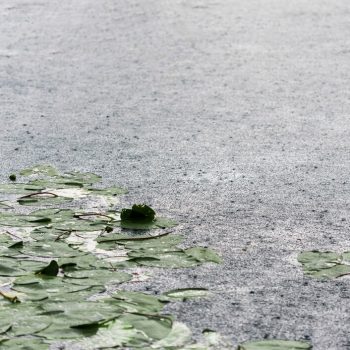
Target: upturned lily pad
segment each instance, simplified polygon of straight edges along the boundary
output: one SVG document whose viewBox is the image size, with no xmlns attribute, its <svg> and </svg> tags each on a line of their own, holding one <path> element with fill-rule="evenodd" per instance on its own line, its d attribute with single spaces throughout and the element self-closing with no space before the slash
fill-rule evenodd
<svg viewBox="0 0 350 350">
<path fill-rule="evenodd" d="M 238 350 L 308 350 L 312 348 L 311 344 L 301 341 L 276 340 L 264 340 L 260 341 L 252 341 L 244 343 L 238 346 Z"/>
</svg>

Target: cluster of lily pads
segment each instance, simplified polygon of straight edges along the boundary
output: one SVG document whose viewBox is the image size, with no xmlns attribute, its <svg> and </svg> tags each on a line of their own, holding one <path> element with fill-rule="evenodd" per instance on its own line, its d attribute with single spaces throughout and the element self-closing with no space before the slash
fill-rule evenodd
<svg viewBox="0 0 350 350">
<path fill-rule="evenodd" d="M 180 349 L 184 350 L 229 349 L 216 332 L 209 330 L 204 330 L 202 343 L 192 343 L 190 329 L 162 310 L 167 303 L 208 296 L 209 292 L 201 288 L 188 288 L 169 291 L 159 295 L 123 290 L 121 284 L 145 277 L 140 274 L 140 268 L 154 267 L 161 268 L 189 268 L 208 262 L 220 263 L 220 257 L 211 249 L 204 247 L 181 248 L 184 236 L 163 230 L 176 226 L 176 221 L 157 216 L 154 210 L 146 205 L 137 205 L 117 211 L 115 207 L 119 195 L 126 193 L 124 189 L 118 187 L 100 188 L 95 186 L 102 178 L 92 173 L 73 172 L 61 174 L 51 166 L 43 165 L 20 171 L 21 179 L 27 176 L 27 181 L 16 182 L 19 176 L 12 174 L 9 183 L 0 185 L 2 196 L 0 203 L 0 347 L 6 349 L 43 350 L 58 342 L 69 349 L 75 346 L 83 350 L 120 348 L 137 349 Z M 239 350 L 278 349 L 311 349 L 308 343 L 277 340 L 245 342 L 239 346 Z"/>
</svg>

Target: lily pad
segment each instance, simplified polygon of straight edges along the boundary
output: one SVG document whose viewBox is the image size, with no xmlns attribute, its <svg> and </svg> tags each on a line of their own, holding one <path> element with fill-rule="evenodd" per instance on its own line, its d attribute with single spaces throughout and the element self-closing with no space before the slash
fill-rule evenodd
<svg viewBox="0 0 350 350">
<path fill-rule="evenodd" d="M 344 253 L 344 259 L 341 254 L 330 252 L 309 251 L 300 253 L 298 257 L 298 261 L 302 264 L 304 272 L 306 275 L 321 279 L 328 279 L 335 278 L 350 274 L 350 265 L 346 264 L 346 253 Z"/>
<path fill-rule="evenodd" d="M 53 167 L 49 165 L 37 165 L 35 166 L 30 168 L 24 169 L 21 172 L 20 170 L 20 175 L 27 176 L 33 175 L 52 176 L 56 176 L 59 174 L 57 170 Z"/>
<path fill-rule="evenodd" d="M 179 300 L 184 301 L 188 299 L 199 298 L 207 297 L 210 294 L 208 290 L 203 288 L 186 288 L 182 289 L 179 289 L 171 290 L 162 294 L 170 300 Z"/>
<path fill-rule="evenodd" d="M 308 350 L 312 348 L 312 347 L 309 343 L 301 341 L 276 340 L 263 340 L 261 341 L 252 341 L 244 343 L 238 346 L 238 350 Z"/>
<path fill-rule="evenodd" d="M 221 260 L 217 253 L 212 250 L 208 248 L 200 247 L 195 247 L 187 249 L 186 248 L 185 252 L 188 256 L 192 257 L 201 262 L 210 262 L 219 263 L 222 261 Z"/>
</svg>

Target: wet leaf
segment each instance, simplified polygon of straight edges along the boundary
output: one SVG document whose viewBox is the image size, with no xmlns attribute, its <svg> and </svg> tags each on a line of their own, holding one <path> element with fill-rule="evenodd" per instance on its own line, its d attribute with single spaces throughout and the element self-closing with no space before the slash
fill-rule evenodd
<svg viewBox="0 0 350 350">
<path fill-rule="evenodd" d="M 157 218 L 150 222 L 139 222 L 127 220 L 122 221 L 118 224 L 124 229 L 143 230 L 155 229 L 164 228 L 170 228 L 175 226 L 178 224 L 174 221 L 166 218 L 158 217 Z"/>
<path fill-rule="evenodd" d="M 47 350 L 49 349 L 49 345 L 44 343 L 42 340 L 39 340 L 31 338 L 20 338 L 18 339 L 10 339 L 3 341 L 2 345 L 6 346 L 6 350 Z"/>
<path fill-rule="evenodd" d="M 244 343 L 238 346 L 238 350 L 307 350 L 312 348 L 312 347 L 309 343 L 305 342 L 298 341 L 276 340 L 264 340 L 260 341 L 252 341 Z"/>
<path fill-rule="evenodd" d="M 50 242 L 35 242 L 29 245 L 26 245 L 20 250 L 22 254 L 35 257 L 56 258 L 65 258 L 81 256 L 87 254 L 72 248 L 64 242 L 54 241 Z"/>
<path fill-rule="evenodd" d="M 85 350 L 94 350 L 98 348 L 104 349 L 113 348 L 123 347 L 125 346 L 129 347 L 144 348 L 150 343 L 150 339 L 142 332 L 137 330 L 130 325 L 126 324 L 119 320 L 115 320 L 105 327 L 100 327 L 95 335 L 91 337 L 81 340 L 75 343 Z"/>
<path fill-rule="evenodd" d="M 151 347 L 153 349 L 177 349 L 181 348 L 190 340 L 191 336 L 191 332 L 187 326 L 185 324 L 177 322 L 174 322 L 171 330 L 166 337 L 157 342 L 153 343 Z"/>
<path fill-rule="evenodd" d="M 330 278 L 335 278 L 350 274 L 350 265 L 344 264 L 342 263 L 346 253 L 342 255 L 337 253 L 331 252 L 326 252 L 311 251 L 299 253 L 298 260 L 302 265 L 305 274 L 311 276 L 315 278 L 325 279 Z"/>
<path fill-rule="evenodd" d="M 201 263 L 197 260 L 181 251 L 175 251 L 173 252 L 169 252 L 157 254 L 146 256 L 146 253 L 138 253 L 134 252 L 130 253 L 133 261 L 140 265 L 145 266 L 150 266 L 164 268 L 184 268 L 193 267 Z"/>
<path fill-rule="evenodd" d="M 220 263 L 221 261 L 220 257 L 217 254 L 217 253 L 212 250 L 208 248 L 200 247 L 194 247 L 192 248 L 186 249 L 185 252 L 187 255 L 192 257 L 201 262 L 209 262 Z"/>
<path fill-rule="evenodd" d="M 171 318 L 160 315 L 154 315 L 128 314 L 122 314 L 118 319 L 124 323 L 132 325 L 136 329 L 141 331 L 151 338 L 157 340 L 163 339 L 168 335 L 171 330 L 173 322 Z"/>
<path fill-rule="evenodd" d="M 19 194 L 24 194 L 30 192 L 37 192 L 45 189 L 43 186 L 31 184 L 19 183 L 9 183 L 7 184 L 0 184 L 0 193 Z"/>
<path fill-rule="evenodd" d="M 13 209 L 13 207 L 11 206 L 9 202 L 4 201 L 0 201 L 0 209 Z"/>
<path fill-rule="evenodd" d="M 98 189 L 90 187 L 87 188 L 92 195 L 103 196 L 116 196 L 128 193 L 128 191 L 122 188 L 118 187 L 111 187 L 102 189 Z"/>
<path fill-rule="evenodd" d="M 132 275 L 124 272 L 111 271 L 107 270 L 79 270 L 75 271 L 67 272 L 65 274 L 66 278 L 65 281 L 82 285 L 93 285 L 98 284 L 102 285 L 111 284 L 117 284 L 121 283 L 126 282 L 132 279 Z"/>
<path fill-rule="evenodd" d="M 161 300 L 155 296 L 148 294 L 139 292 L 125 291 L 118 291 L 112 295 L 112 299 L 105 300 L 105 302 L 120 306 L 129 312 L 142 313 L 146 313 L 151 314 L 160 312 L 163 309 L 166 302 Z"/>
<path fill-rule="evenodd" d="M 30 206 L 41 206 L 52 205 L 56 205 L 72 201 L 72 198 L 57 196 L 50 193 L 37 193 L 29 195 L 20 198 L 16 201 L 21 205 Z"/>
<path fill-rule="evenodd" d="M 209 291 L 207 289 L 201 288 L 186 288 L 182 289 L 178 289 L 172 290 L 166 292 L 162 294 L 170 300 L 181 300 L 183 301 L 188 299 L 199 298 L 207 297 L 209 295 Z"/>
<path fill-rule="evenodd" d="M 27 176 L 33 175 L 50 176 L 54 176 L 58 175 L 58 171 L 53 167 L 49 165 L 37 165 L 31 168 L 23 169 L 24 170 L 20 171 L 20 175 Z"/>
</svg>

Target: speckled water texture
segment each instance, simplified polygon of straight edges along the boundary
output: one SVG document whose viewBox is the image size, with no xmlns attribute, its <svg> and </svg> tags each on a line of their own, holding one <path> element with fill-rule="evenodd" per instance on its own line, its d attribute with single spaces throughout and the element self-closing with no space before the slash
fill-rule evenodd
<svg viewBox="0 0 350 350">
<path fill-rule="evenodd" d="M 121 206 L 144 201 L 163 214 L 183 223 L 174 231 L 186 233 L 188 245 L 207 245 L 222 253 L 225 263 L 181 270 L 155 270 L 152 280 L 134 285 L 134 289 L 156 292 L 185 287 L 206 287 L 215 292 L 212 299 L 173 304 L 167 309 L 191 327 L 196 336 L 205 328 L 217 330 L 231 339 L 234 345 L 247 340 L 267 338 L 311 340 L 316 350 L 350 349 L 349 317 L 350 279 L 323 282 L 304 277 L 296 259 L 298 251 L 315 249 L 340 251 L 349 250 L 349 200 L 350 92 L 350 3 L 346 0 L 21 0 L 1 0 L 0 5 L 0 123 L 1 180 L 5 181 L 9 173 L 36 163 L 49 163 L 63 170 L 93 171 L 103 175 L 106 185 L 118 184 L 129 188 L 130 194 L 122 198 Z"/>
</svg>

